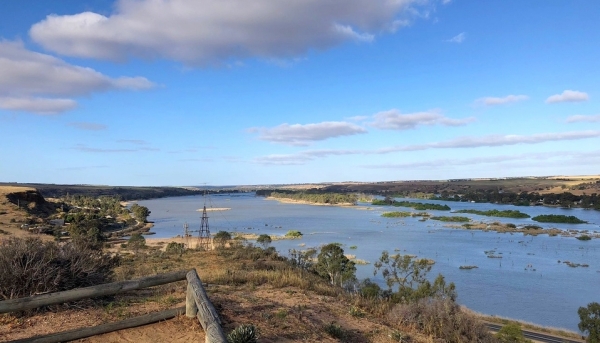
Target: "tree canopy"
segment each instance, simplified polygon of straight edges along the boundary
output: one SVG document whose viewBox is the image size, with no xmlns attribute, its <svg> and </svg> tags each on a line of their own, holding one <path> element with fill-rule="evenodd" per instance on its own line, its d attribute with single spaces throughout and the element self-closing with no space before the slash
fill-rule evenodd
<svg viewBox="0 0 600 343">
<path fill-rule="evenodd" d="M 578 314 L 580 318 L 580 322 L 577 327 L 583 332 L 588 332 L 587 343 L 600 343 L 600 304 L 596 302 L 592 302 L 587 305 L 587 307 L 580 307 L 578 310 Z"/>
<path fill-rule="evenodd" d="M 320 252 L 317 258 L 317 262 L 315 268 L 319 275 L 329 278 L 332 285 L 338 285 L 342 286 L 345 282 L 350 281 L 355 279 L 356 268 L 354 262 L 350 261 L 344 254 L 344 250 L 337 244 L 332 243 L 322 247 Z"/>
</svg>

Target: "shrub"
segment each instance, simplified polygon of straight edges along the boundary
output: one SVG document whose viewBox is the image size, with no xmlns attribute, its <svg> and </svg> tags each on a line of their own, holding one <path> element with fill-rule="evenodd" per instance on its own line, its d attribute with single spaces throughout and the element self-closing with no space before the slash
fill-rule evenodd
<svg viewBox="0 0 600 343">
<path fill-rule="evenodd" d="M 144 237 L 139 233 L 135 233 L 129 238 L 128 243 L 128 247 L 136 251 L 145 247 L 146 245 L 146 241 Z"/>
<path fill-rule="evenodd" d="M 577 240 L 587 241 L 592 239 L 589 235 L 583 234 L 575 238 L 579 239 Z"/>
<path fill-rule="evenodd" d="M 165 251 L 167 253 L 171 254 L 175 254 L 182 255 L 183 254 L 185 250 L 185 246 L 184 243 L 181 243 L 171 242 L 166 246 Z"/>
<path fill-rule="evenodd" d="M 398 342 L 406 342 L 410 341 L 410 336 L 402 332 L 403 331 L 394 330 L 389 336 L 393 341 Z"/>
<path fill-rule="evenodd" d="M 423 299 L 416 302 L 405 304 L 400 304 L 393 308 L 389 315 L 390 320 L 400 327 L 413 327 L 424 333 L 446 342 L 451 343 L 474 342 L 489 343 L 496 342 L 495 338 L 490 334 L 486 326 L 474 316 L 461 310 L 460 306 L 448 299 Z"/>
<path fill-rule="evenodd" d="M 500 342 L 505 343 L 514 343 L 527 342 L 531 342 L 531 340 L 526 339 L 524 336 L 520 326 L 518 323 L 508 323 L 501 328 L 496 335 L 496 337 Z"/>
<path fill-rule="evenodd" d="M 95 285 L 111 281 L 114 267 L 118 264 L 118 259 L 102 252 L 83 246 L 79 246 L 73 242 L 62 244 L 54 242 L 44 242 L 37 238 L 10 238 L 0 243 L 0 299 L 10 299 L 29 296 L 35 294 L 49 292 L 54 292 Z"/>
<path fill-rule="evenodd" d="M 299 238 L 303 236 L 303 235 L 300 231 L 294 230 L 290 230 L 284 235 L 287 237 L 295 238 Z"/>
<path fill-rule="evenodd" d="M 345 331 L 344 330 L 341 326 L 336 324 L 332 322 L 324 327 L 324 331 L 329 335 L 334 338 L 342 340 L 346 335 Z"/>
<path fill-rule="evenodd" d="M 225 247 L 226 243 L 232 239 L 232 237 L 230 233 L 226 231 L 220 231 L 215 234 L 213 240 L 217 245 L 217 246 L 221 248 Z"/>
<path fill-rule="evenodd" d="M 227 343 L 254 343 L 258 341 L 259 336 L 257 330 L 255 326 L 250 324 L 251 325 L 242 324 L 230 332 L 227 336 Z"/>
<path fill-rule="evenodd" d="M 359 308 L 355 306 L 351 306 L 349 312 L 350 315 L 356 318 L 361 318 L 365 317 L 365 312 L 363 311 Z"/>
<path fill-rule="evenodd" d="M 258 237 L 257 242 L 257 243 L 261 244 L 263 247 L 264 248 L 266 249 L 271 242 L 272 242 L 272 240 L 270 236 L 266 234 L 262 234 Z"/>
</svg>

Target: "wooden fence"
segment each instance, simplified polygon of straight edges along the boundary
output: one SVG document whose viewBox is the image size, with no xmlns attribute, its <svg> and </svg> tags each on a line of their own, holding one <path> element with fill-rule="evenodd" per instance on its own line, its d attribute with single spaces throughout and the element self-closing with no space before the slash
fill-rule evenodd
<svg viewBox="0 0 600 343">
<path fill-rule="evenodd" d="M 59 292 L 3 301 L 0 302 L 0 313 L 6 313 L 25 310 L 79 300 L 117 294 L 129 291 L 161 285 L 183 280 L 187 280 L 186 301 L 186 306 L 110 323 L 88 328 L 77 329 L 53 334 L 12 341 L 12 343 L 53 343 L 69 341 L 133 327 L 144 325 L 172 318 L 184 312 L 189 318 L 197 317 L 205 332 L 205 343 L 223 343 L 227 342 L 221 327 L 221 321 L 214 307 L 210 301 L 195 269 L 156 275 L 142 278 L 136 280 L 124 281 Z"/>
</svg>

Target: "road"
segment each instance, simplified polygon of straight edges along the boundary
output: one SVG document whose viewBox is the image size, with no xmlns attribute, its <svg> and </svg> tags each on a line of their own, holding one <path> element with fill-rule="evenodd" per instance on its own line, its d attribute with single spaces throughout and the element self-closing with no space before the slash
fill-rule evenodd
<svg viewBox="0 0 600 343">
<path fill-rule="evenodd" d="M 524 330 L 522 330 L 523 334 L 525 338 L 540 342 L 551 343 L 581 343 L 585 341 L 581 340 L 575 340 L 546 334 Z M 498 332 L 503 325 L 489 323 L 485 323 L 491 331 Z"/>
</svg>

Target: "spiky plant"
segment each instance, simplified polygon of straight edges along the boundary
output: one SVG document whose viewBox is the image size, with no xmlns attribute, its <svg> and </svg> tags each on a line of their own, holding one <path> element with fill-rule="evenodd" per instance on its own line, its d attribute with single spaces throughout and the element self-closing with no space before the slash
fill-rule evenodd
<svg viewBox="0 0 600 343">
<path fill-rule="evenodd" d="M 258 333 L 257 329 L 254 325 L 250 324 L 242 324 L 233 330 L 228 334 L 227 339 L 228 343 L 256 343 L 258 338 Z"/>
</svg>

